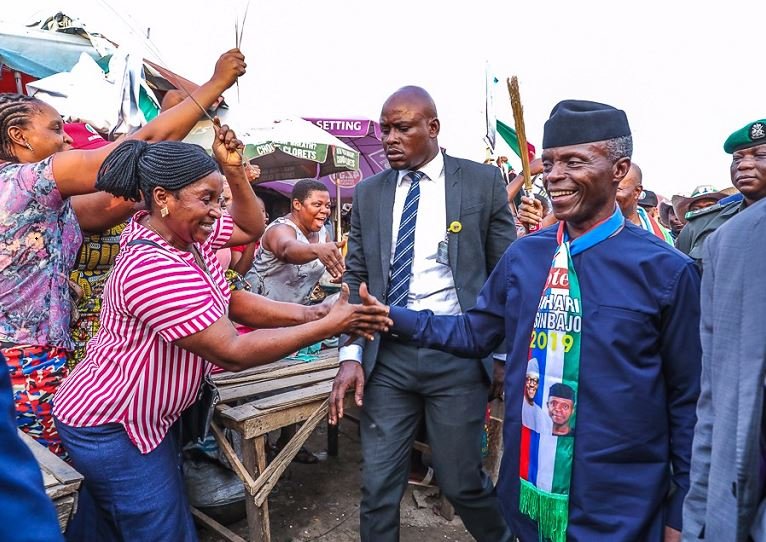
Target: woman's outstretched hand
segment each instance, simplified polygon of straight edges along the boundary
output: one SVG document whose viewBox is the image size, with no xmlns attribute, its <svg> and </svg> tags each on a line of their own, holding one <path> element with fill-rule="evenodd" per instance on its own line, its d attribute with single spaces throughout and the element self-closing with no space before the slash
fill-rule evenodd
<svg viewBox="0 0 766 542">
<path fill-rule="evenodd" d="M 366 284 L 362 283 L 359 292 L 364 304 L 352 304 L 348 303 L 349 295 L 349 289 L 347 284 L 343 283 L 338 299 L 331 309 L 326 317 L 333 322 L 336 334 L 343 333 L 360 336 L 368 340 L 374 340 L 375 332 L 387 332 L 393 323 L 388 317 L 389 307 L 381 303 L 373 296 L 369 294 Z"/>
</svg>

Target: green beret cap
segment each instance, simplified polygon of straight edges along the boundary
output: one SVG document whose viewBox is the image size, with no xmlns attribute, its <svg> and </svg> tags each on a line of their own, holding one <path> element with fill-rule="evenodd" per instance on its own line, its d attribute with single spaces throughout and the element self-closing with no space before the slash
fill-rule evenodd
<svg viewBox="0 0 766 542">
<path fill-rule="evenodd" d="M 764 144 L 766 144 L 766 119 L 761 119 L 756 121 L 749 123 L 733 133 L 727 138 L 724 144 L 724 152 L 731 154 L 735 151 Z"/>
</svg>

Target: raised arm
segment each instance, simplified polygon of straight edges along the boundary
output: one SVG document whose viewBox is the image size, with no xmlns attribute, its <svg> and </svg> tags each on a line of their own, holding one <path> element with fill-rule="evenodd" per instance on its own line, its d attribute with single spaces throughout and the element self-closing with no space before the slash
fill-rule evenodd
<svg viewBox="0 0 766 542">
<path fill-rule="evenodd" d="M 229 208 L 229 212 L 235 224 L 235 228 L 226 246 L 234 246 L 248 243 L 261 237 L 265 228 L 265 215 L 261 200 L 257 198 L 246 176 L 242 160 L 242 151 L 244 146 L 233 131 L 227 125 L 221 126 L 218 117 L 214 121 L 215 136 L 212 147 L 214 156 L 227 179 L 232 195 L 232 202 Z"/>
<path fill-rule="evenodd" d="M 192 92 L 191 97 L 187 98 L 180 104 L 162 113 L 128 138 L 153 142 L 165 140 L 179 140 L 185 137 L 203 113 L 200 108 L 209 108 L 226 89 L 230 87 L 245 71 L 244 57 L 239 50 L 234 49 L 222 55 L 216 64 L 215 71 L 210 80 Z M 54 177 L 62 196 L 66 197 L 94 192 L 96 176 L 101 165 L 110 152 L 117 146 L 118 142 L 93 150 L 74 150 L 56 153 L 52 161 Z"/>
</svg>

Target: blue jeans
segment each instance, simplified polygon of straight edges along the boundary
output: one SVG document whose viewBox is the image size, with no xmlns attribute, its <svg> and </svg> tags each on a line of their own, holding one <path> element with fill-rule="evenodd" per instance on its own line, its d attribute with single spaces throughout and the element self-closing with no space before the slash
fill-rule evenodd
<svg viewBox="0 0 766 542">
<path fill-rule="evenodd" d="M 141 454 L 120 424 L 110 424 L 81 428 L 68 426 L 56 419 L 60 436 L 74 466 L 84 477 L 84 488 L 80 508 L 66 533 L 69 541 L 129 541 L 134 542 L 164 541 L 197 542 L 197 536 L 185 490 L 181 467 L 181 453 L 178 441 L 178 423 L 172 428 L 157 448 L 146 454 Z"/>
</svg>

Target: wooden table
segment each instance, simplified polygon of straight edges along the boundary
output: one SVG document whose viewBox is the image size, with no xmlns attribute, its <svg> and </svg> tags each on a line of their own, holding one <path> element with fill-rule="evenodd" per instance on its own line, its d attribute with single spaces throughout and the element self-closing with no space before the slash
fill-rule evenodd
<svg viewBox="0 0 766 542">
<path fill-rule="evenodd" d="M 73 468 L 46 448 L 21 431 L 17 431 L 20 437 L 32 452 L 40 467 L 46 493 L 53 502 L 56 510 L 61 531 L 64 532 L 69 521 L 77 509 L 78 493 L 83 477 Z"/>
<path fill-rule="evenodd" d="M 217 408 L 212 429 L 218 443 L 245 487 L 249 540 L 254 541 L 271 542 L 267 496 L 315 428 L 327 415 L 328 399 L 338 367 L 338 353 L 336 348 L 320 351 L 318 360 L 310 362 L 285 360 L 235 373 L 221 373 L 213 377 L 220 391 L 222 401 Z M 269 432 L 299 422 L 304 424 L 267 467 L 266 436 Z M 223 433 L 221 425 L 233 430 L 242 436 L 242 461 L 235 453 Z M 237 541 L 242 539 L 206 518 L 197 518 L 229 540 Z"/>
</svg>

